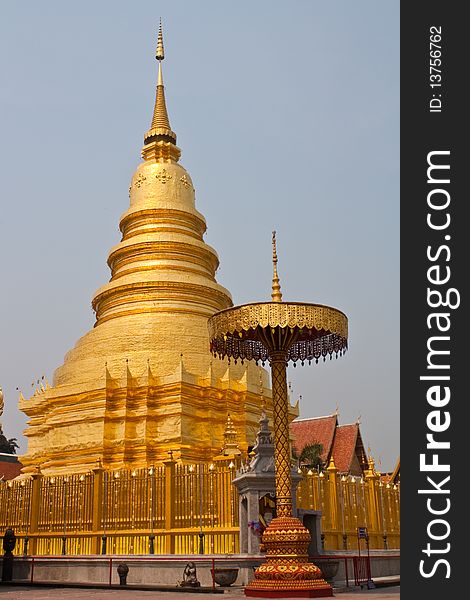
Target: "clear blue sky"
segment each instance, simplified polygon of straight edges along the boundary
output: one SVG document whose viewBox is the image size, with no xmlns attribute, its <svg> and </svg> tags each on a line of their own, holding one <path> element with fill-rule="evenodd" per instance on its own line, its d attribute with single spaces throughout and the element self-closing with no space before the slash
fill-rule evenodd
<svg viewBox="0 0 470 600">
<path fill-rule="evenodd" d="M 208 226 L 206 240 L 218 251 L 221 264 L 217 279 L 232 292 L 234 304 L 269 299 L 271 279 L 271 230 L 278 230 L 279 271 L 284 299 L 333 305 L 349 315 L 351 348 L 343 358 L 314 366 L 288 369 L 295 401 L 301 394 L 301 417 L 331 414 L 338 405 L 340 423 L 354 422 L 360 414 L 363 438 L 385 470 L 392 469 L 399 453 L 399 2 L 370 0 L 221 2 L 75 1 L 26 1 L 0 4 L 0 168 L 2 189 L 0 293 L 0 382 L 5 394 L 4 432 L 9 437 L 17 437 L 24 452 L 26 419 L 17 409 L 17 386 L 28 396 L 33 382 L 45 374 L 49 380 L 68 350 L 94 323 L 90 302 L 93 292 L 110 277 L 105 261 L 110 247 L 119 240 L 118 221 L 128 205 L 128 188 L 152 114 L 157 66 L 154 57 L 158 19 L 163 17 L 165 37 L 164 79 L 170 120 L 183 153 L 181 161 L 190 173 L 196 188 L 197 208 L 205 215 Z"/>
</svg>

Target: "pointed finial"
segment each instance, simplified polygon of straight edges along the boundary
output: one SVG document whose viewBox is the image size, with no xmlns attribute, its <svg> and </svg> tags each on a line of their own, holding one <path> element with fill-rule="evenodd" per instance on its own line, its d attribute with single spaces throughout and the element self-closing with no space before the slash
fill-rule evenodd
<svg viewBox="0 0 470 600">
<path fill-rule="evenodd" d="M 163 34 L 162 33 L 162 23 L 160 18 L 160 23 L 159 27 L 157 45 L 156 54 L 156 58 L 159 62 L 158 71 L 157 86 L 163 86 L 163 82 L 162 67 L 161 62 L 164 58 Z M 168 126 L 169 128 L 169 123 Z"/>
<path fill-rule="evenodd" d="M 236 435 L 236 430 L 232 419 L 230 415 L 230 413 L 227 414 L 227 418 L 224 436 Z"/>
<path fill-rule="evenodd" d="M 171 159 L 175 161 L 179 159 L 181 152 L 176 146 L 176 135 L 171 129 L 166 105 L 164 88 L 162 70 L 162 61 L 164 58 L 164 51 L 162 27 L 162 23 L 160 18 L 157 42 L 156 53 L 155 55 L 158 62 L 158 72 L 156 96 L 152 120 L 150 127 L 144 137 L 144 147 L 142 152 L 142 156 L 145 160 L 150 159 Z"/>
<path fill-rule="evenodd" d="M 272 231 L 272 254 L 273 270 L 272 289 L 272 293 L 271 297 L 273 302 L 282 302 L 282 296 L 280 283 L 277 271 L 277 263 L 278 261 L 276 247 L 276 231 Z"/>
<path fill-rule="evenodd" d="M 161 62 L 164 58 L 163 33 L 162 35 L 162 22 L 160 17 L 160 19 L 158 35 L 156 53 L 156 59 Z"/>
<path fill-rule="evenodd" d="M 226 425 L 224 433 L 224 443 L 220 453 L 226 456 L 231 455 L 237 455 L 242 454 L 240 450 L 237 443 L 237 432 L 232 419 L 229 412 L 227 418 Z"/>
</svg>

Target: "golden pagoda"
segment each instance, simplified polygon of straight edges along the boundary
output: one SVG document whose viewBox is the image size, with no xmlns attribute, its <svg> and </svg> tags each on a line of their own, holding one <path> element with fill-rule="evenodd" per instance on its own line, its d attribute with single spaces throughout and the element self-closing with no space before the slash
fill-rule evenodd
<svg viewBox="0 0 470 600">
<path fill-rule="evenodd" d="M 185 462 L 208 461 L 221 452 L 228 413 L 238 434 L 237 445 L 244 454 L 254 442 L 263 398 L 269 415 L 273 411 L 268 374 L 261 366 L 213 361 L 209 348 L 208 317 L 233 305 L 230 293 L 215 280 L 215 273 L 219 263 L 217 253 L 203 239 L 207 223 L 195 206 L 195 192 L 190 175 L 179 162 L 181 152 L 176 143 L 176 135 L 171 128 L 166 106 L 162 70 L 164 55 L 162 30 L 160 24 L 156 54 L 158 73 L 155 104 L 151 126 L 145 135 L 141 162 L 133 175 L 129 190 L 130 206 L 120 219 L 121 240 L 109 253 L 110 280 L 95 293 L 91 303 L 97 317 L 93 329 L 86 333 L 65 356 L 64 364 L 55 371 L 53 385 L 41 385 L 28 400 L 20 394 L 19 407 L 29 418 L 27 430 L 28 450 L 21 458 L 25 475 L 40 471 L 44 474 L 82 472 L 102 464 L 105 469 L 138 468 L 166 460 L 170 454 L 175 460 Z M 258 391 L 261 376 L 264 392 Z"/>
</svg>

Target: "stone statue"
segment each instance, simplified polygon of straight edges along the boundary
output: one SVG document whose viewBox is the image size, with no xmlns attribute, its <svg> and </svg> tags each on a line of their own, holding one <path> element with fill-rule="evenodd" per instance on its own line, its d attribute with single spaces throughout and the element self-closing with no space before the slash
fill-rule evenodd
<svg viewBox="0 0 470 600">
<path fill-rule="evenodd" d="M 4 554 L 3 558 L 2 581 L 4 582 L 8 582 L 12 581 L 13 565 L 13 558 L 14 558 L 12 553 L 15 547 L 16 543 L 16 537 L 12 529 L 7 529 L 3 537 L 3 544 Z"/>
<path fill-rule="evenodd" d="M 127 577 L 129 572 L 129 568 L 127 564 L 123 563 L 120 563 L 117 568 L 117 570 L 119 577 L 120 581 L 120 585 L 127 585 Z"/>
<path fill-rule="evenodd" d="M 13 530 L 11 529 L 7 529 L 3 537 L 3 548 L 6 555 L 11 554 L 12 554 L 16 544 L 16 537 Z"/>
<path fill-rule="evenodd" d="M 183 587 L 200 587 L 200 582 L 197 580 L 197 576 L 195 563 L 191 561 L 186 564 L 183 574 L 183 580 L 180 585 Z"/>
</svg>

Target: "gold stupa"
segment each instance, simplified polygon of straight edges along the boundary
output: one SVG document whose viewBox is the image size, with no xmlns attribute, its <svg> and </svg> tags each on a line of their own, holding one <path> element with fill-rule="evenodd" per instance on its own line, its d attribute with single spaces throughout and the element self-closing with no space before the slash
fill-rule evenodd
<svg viewBox="0 0 470 600">
<path fill-rule="evenodd" d="M 166 107 L 162 72 L 163 40 L 160 26 L 157 45 L 158 75 L 155 106 L 150 128 L 145 135 L 141 162 L 134 173 L 129 190 L 130 206 L 120 219 L 121 240 L 109 253 L 110 280 L 95 293 L 91 304 L 97 316 L 94 328 L 83 336 L 65 357 L 64 364 L 55 371 L 53 385 L 41 385 L 29 399 L 20 396 L 19 407 L 29 418 L 27 431 L 28 450 L 21 458 L 24 474 L 39 470 L 46 474 L 83 471 L 101 462 L 104 468 L 139 467 L 166 460 L 170 450 L 174 459 L 186 462 L 206 461 L 219 454 L 229 413 L 237 432 L 239 447 L 243 453 L 253 444 L 263 397 L 269 415 L 272 405 L 267 371 L 253 364 L 233 365 L 211 359 L 207 322 L 214 313 L 232 306 L 231 294 L 215 280 L 215 273 L 219 264 L 217 252 L 202 240 L 207 224 L 195 206 L 195 192 L 190 175 L 179 162 L 181 151 L 176 145 L 176 134 L 172 131 Z"/>
</svg>

